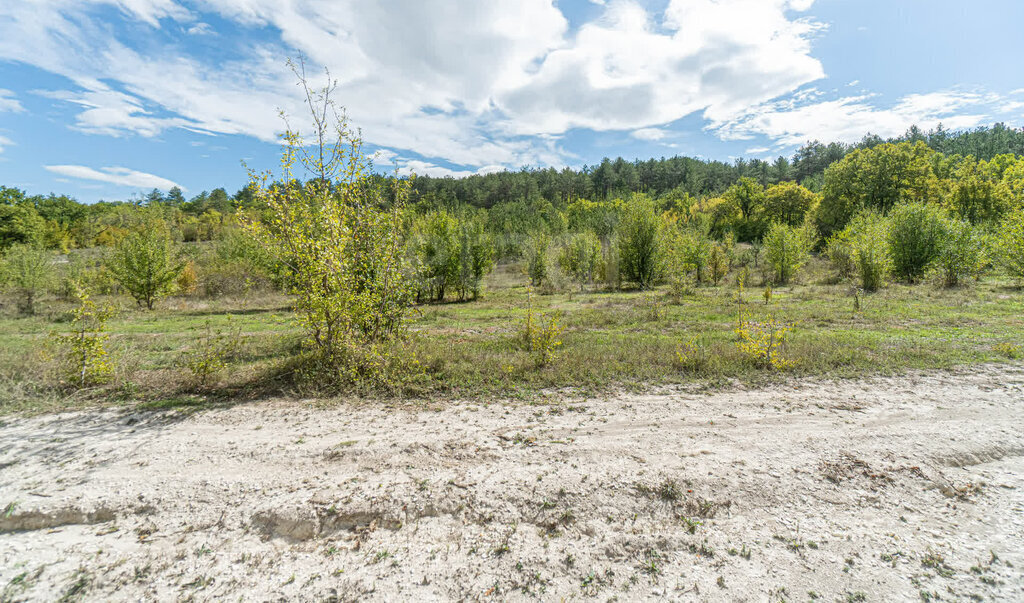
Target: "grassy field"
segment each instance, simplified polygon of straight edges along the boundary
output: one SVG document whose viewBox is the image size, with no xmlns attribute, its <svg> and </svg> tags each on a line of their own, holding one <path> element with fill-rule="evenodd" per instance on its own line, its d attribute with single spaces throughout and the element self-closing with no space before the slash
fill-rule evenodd
<svg viewBox="0 0 1024 603">
<path fill-rule="evenodd" d="M 794 365 L 783 372 L 760 367 L 737 348 L 738 288 L 732 275 L 719 287 L 697 287 L 691 296 L 673 300 L 665 287 L 652 292 L 596 290 L 532 296 L 535 313 L 557 314 L 564 328 L 554 360 L 542 367 L 522 343 L 521 333 L 527 314 L 528 289 L 517 265 L 499 266 L 488 278 L 486 294 L 477 302 L 424 305 L 415 308 L 407 350 L 424 368 L 423 374 L 403 385 L 399 394 L 414 397 L 529 396 L 551 388 L 575 388 L 587 391 L 695 381 L 713 386 L 735 380 L 752 383 L 809 375 L 837 377 L 1007 361 L 1020 357 L 1024 340 L 1024 293 L 1010 283 L 991 277 L 965 287 L 944 290 L 928 284 L 911 286 L 894 284 L 874 294 L 862 294 L 860 311 L 855 311 L 855 290 L 850 283 L 835 283 L 824 263 L 815 259 L 794 285 L 775 289 L 770 304 L 765 305 L 762 287 L 745 288 L 743 314 L 749 322 L 771 317 L 794 325 L 781 353 Z M 35 316 L 19 317 L 7 302 L 0 316 L 0 412 L 30 412 L 97 404 L 141 404 L 153 406 L 191 406 L 279 395 L 309 395 L 319 393 L 287 377 L 287 368 L 300 343 L 299 333 L 291 323 L 287 298 L 277 292 L 230 299 L 174 298 L 164 300 L 154 312 L 139 310 L 125 298 L 107 299 L 123 308 L 108 325 L 117 372 L 114 382 L 105 388 L 71 392 L 60 387 L 50 334 L 66 328 L 71 303 L 45 298 Z M 205 387 L 200 387 L 182 361 L 186 351 L 202 343 L 208 329 L 237 334 L 240 344 L 228 363 Z M 696 369 L 681 366 L 676 355 L 680 344 L 695 339 L 707 355 L 707 363 Z"/>
</svg>

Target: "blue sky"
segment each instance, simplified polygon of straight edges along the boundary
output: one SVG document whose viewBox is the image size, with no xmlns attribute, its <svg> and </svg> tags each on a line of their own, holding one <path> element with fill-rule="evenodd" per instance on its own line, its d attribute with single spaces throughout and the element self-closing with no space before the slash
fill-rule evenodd
<svg viewBox="0 0 1024 603">
<path fill-rule="evenodd" d="M 316 74 L 325 66 L 338 81 L 336 98 L 362 132 L 381 169 L 434 175 L 482 173 L 507 168 L 595 164 L 605 157 L 649 158 L 680 154 L 721 159 L 789 155 L 806 139 L 856 141 L 869 131 L 886 137 L 902 133 L 911 124 L 965 128 L 1002 121 L 1019 128 L 1024 120 L 1024 74 L 1015 63 L 1024 53 L 1024 3 L 1011 0 L 982 0 L 972 3 L 943 0 L 508 0 L 334 0 L 21 0 L 0 3 L 0 183 L 37 193 L 62 192 L 84 201 L 125 199 L 151 189 L 181 186 L 188 197 L 222 185 L 232 193 L 247 181 L 242 161 L 259 170 L 277 166 L 278 107 L 302 124 L 301 98 L 284 60 L 303 54 Z"/>
</svg>

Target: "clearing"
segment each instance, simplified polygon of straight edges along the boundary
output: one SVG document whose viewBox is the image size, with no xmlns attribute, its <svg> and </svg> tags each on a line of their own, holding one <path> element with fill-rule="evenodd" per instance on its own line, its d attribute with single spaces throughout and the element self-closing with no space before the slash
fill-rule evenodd
<svg viewBox="0 0 1024 603">
<path fill-rule="evenodd" d="M 796 380 L 752 390 L 738 385 L 709 392 L 675 385 L 641 395 L 622 393 L 583 400 L 559 395 L 541 403 L 449 403 L 425 406 L 277 401 L 185 412 L 111 409 L 4 419 L 0 435 L 0 600 L 211 600 L 628 600 L 664 598 L 676 600 L 1023 600 L 1024 583 L 1024 366 L 989 366 L 842 381 Z"/>
</svg>

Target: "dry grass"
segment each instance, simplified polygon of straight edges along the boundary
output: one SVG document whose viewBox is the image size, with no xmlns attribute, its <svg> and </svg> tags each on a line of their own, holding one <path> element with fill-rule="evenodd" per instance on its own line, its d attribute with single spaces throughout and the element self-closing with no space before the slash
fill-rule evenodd
<svg viewBox="0 0 1024 603">
<path fill-rule="evenodd" d="M 790 376 L 821 375 L 844 377 L 971 364 L 1014 361 L 1005 351 L 1024 342 L 1024 294 L 996 277 L 956 289 L 940 289 L 927 285 L 893 285 L 874 294 L 862 295 L 860 312 L 854 309 L 854 289 L 850 283 L 837 282 L 822 261 L 814 260 L 793 284 L 775 289 L 768 306 L 755 282 L 748 285 L 742 309 L 747 320 L 775 319 L 795 324 L 783 351 L 794 364 L 786 371 L 765 370 L 752 362 L 736 347 L 737 306 L 734 274 L 717 287 L 698 287 L 692 296 L 674 301 L 665 287 L 653 293 L 597 290 L 533 296 L 537 311 L 558 313 L 565 328 L 557 357 L 542 367 L 516 341 L 527 307 L 526 280 L 518 266 L 502 266 L 489 276 L 484 297 L 478 302 L 423 305 L 415 310 L 408 347 L 427 374 L 399 385 L 400 394 L 416 396 L 529 395 L 548 388 L 600 388 L 699 381 L 718 384 L 733 380 L 756 383 Z M 71 305 L 56 299 L 44 299 L 36 316 L 19 318 L 8 303 L 0 313 L 0 412 L 33 412 L 101 403 L 145 403 L 185 406 L 291 393 L 303 385 L 292 378 L 289 362 L 299 347 L 299 332 L 291 325 L 287 297 L 274 293 L 220 299 L 176 298 L 164 301 L 155 312 L 140 311 L 123 298 L 111 299 L 123 309 L 109 324 L 112 351 L 118 358 L 119 371 L 113 384 L 81 393 L 62 389 L 53 362 L 45 360 L 49 333 L 64 328 Z M 213 376 L 208 386 L 198 390 L 182 364 L 183 353 L 199 339 L 208 322 L 215 328 L 230 324 L 241 333 L 238 351 L 226 369 Z M 698 338 L 706 348 L 706 358 L 697 369 L 680 367 L 677 353 L 680 343 Z"/>
</svg>

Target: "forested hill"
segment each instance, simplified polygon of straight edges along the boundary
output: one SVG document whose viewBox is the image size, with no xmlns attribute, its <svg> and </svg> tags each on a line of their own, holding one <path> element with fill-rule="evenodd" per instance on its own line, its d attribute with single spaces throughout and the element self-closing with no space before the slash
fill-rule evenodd
<svg viewBox="0 0 1024 603">
<path fill-rule="evenodd" d="M 954 132 L 939 127 L 927 133 L 913 126 L 902 136 L 888 140 L 870 134 L 857 144 L 809 142 L 799 149 L 792 158 L 781 156 L 773 161 L 739 159 L 732 163 L 683 157 L 628 161 L 622 158 L 604 160 L 599 164 L 578 169 L 527 169 L 458 178 L 418 176 L 414 186 L 415 198 L 437 205 L 451 205 L 461 203 L 488 208 L 500 203 L 541 198 L 558 205 L 580 198 L 598 200 L 625 197 L 634 192 L 642 192 L 654 197 L 688 194 L 697 197 L 720 194 L 742 177 L 754 178 L 764 187 L 781 181 L 795 181 L 814 191 L 821 190 L 825 168 L 855 150 L 874 147 L 880 144 L 923 141 L 934 150 L 947 155 L 970 155 L 986 161 L 1000 154 L 1024 155 L 1024 128 L 1013 128 L 1000 123 L 990 127 Z"/>
</svg>

